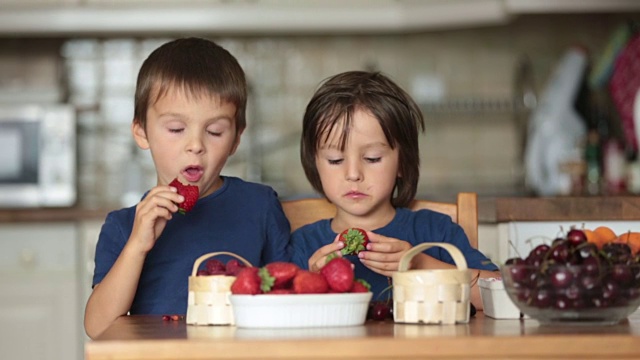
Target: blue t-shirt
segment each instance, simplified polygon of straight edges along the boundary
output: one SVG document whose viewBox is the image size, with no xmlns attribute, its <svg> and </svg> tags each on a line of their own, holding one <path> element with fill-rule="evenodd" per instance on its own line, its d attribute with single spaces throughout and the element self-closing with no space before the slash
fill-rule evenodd
<svg viewBox="0 0 640 360">
<path fill-rule="evenodd" d="M 274 190 L 268 186 L 247 182 L 235 177 L 223 177 L 223 186 L 212 194 L 198 200 L 194 208 L 185 215 L 175 213 L 146 257 L 135 296 L 130 310 L 130 314 L 185 314 L 187 308 L 188 278 L 191 274 L 195 259 L 207 253 L 224 251 L 238 254 L 255 266 L 262 266 L 273 261 L 290 261 L 289 243 L 290 227 Z M 116 261 L 131 234 L 136 208 L 131 207 L 109 213 L 102 227 L 96 249 L 93 286 L 100 283 Z M 215 257 L 226 263 L 230 257 Z"/>
<path fill-rule="evenodd" d="M 471 246 L 466 235 L 461 227 L 452 221 L 449 216 L 429 210 L 412 211 L 406 208 L 397 208 L 395 216 L 390 223 L 380 229 L 372 230 L 378 234 L 406 241 L 413 246 L 426 242 L 442 242 L 451 244 L 457 247 L 465 257 L 469 268 L 488 270 L 497 270 L 496 266 L 484 255 L 479 251 Z M 302 227 L 293 232 L 291 239 L 292 253 L 292 261 L 302 268 L 308 269 L 308 260 L 315 251 L 321 247 L 332 242 L 337 234 L 331 230 L 331 219 L 325 219 Z M 355 255 L 346 256 L 355 266 L 355 272 L 356 278 L 365 279 L 371 286 L 374 301 L 379 294 L 381 299 L 387 299 L 387 294 L 380 294 L 390 286 L 388 278 L 369 269 L 363 265 Z M 445 248 L 433 247 L 424 252 L 437 259 L 450 264 L 455 263 Z M 388 295 L 391 296 L 391 290 L 388 290 Z"/>
</svg>

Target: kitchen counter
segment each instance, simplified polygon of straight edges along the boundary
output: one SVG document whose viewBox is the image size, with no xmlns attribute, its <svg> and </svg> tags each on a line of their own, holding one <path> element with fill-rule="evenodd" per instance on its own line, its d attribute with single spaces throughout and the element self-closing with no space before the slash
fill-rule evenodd
<svg viewBox="0 0 640 360">
<path fill-rule="evenodd" d="M 67 208 L 44 208 L 26 209 L 22 208 L 10 209 L 4 209 L 0 210 L 0 223 L 13 223 L 36 222 L 63 222 L 70 221 L 97 220 L 104 219 L 110 210 L 104 209 L 90 209 L 78 207 L 71 207 Z"/>
<path fill-rule="evenodd" d="M 593 220 L 614 220 L 618 221 L 633 220 L 640 220 L 640 196 L 620 196 L 616 197 L 484 197 L 479 197 L 478 201 L 479 213 L 479 223 L 484 224 L 491 224 L 514 221 L 554 221 Z M 47 222 L 85 220 L 104 220 L 109 211 L 116 210 L 103 208 L 91 209 L 79 207 L 65 208 L 9 209 L 0 209 L 0 223 L 19 222 Z"/>
<path fill-rule="evenodd" d="M 96 340 L 85 344 L 85 360 L 118 359 L 247 359 L 251 358 L 270 359 L 483 359 L 588 359 L 640 358 L 640 315 L 632 314 L 628 319 L 615 326 L 541 326 L 535 320 L 494 320 L 479 312 L 468 324 L 452 325 L 425 325 L 370 322 L 363 326 L 335 328 L 287 329 L 246 329 L 229 326 L 189 326 L 183 321 L 163 321 L 160 316 L 125 316 L 120 318 Z"/>
</svg>

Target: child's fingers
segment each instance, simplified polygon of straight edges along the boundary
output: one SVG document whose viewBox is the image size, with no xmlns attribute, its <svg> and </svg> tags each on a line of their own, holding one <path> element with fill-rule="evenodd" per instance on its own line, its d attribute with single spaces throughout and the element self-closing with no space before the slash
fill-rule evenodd
<svg viewBox="0 0 640 360">
<path fill-rule="evenodd" d="M 394 238 L 378 235 L 374 236 L 375 240 L 369 239 L 370 241 L 367 247 L 368 251 L 384 253 L 394 253 L 403 252 L 408 250 L 412 247 L 408 242 Z"/>
<path fill-rule="evenodd" d="M 391 240 L 394 238 L 390 238 L 386 236 L 375 233 L 370 231 L 366 231 L 367 236 L 370 242 L 375 243 L 386 242 Z"/>
<path fill-rule="evenodd" d="M 381 274 L 385 276 L 392 276 L 392 274 L 398 270 L 398 263 L 393 263 L 381 262 L 370 260 L 361 259 L 361 261 L 366 267 L 375 272 Z"/>
<path fill-rule="evenodd" d="M 339 242 L 340 234 L 337 234 L 335 238 L 334 239 L 333 243 L 337 243 Z"/>
<path fill-rule="evenodd" d="M 340 250 L 345 246 L 342 242 L 334 242 L 324 246 L 320 248 L 313 254 L 309 260 L 309 271 L 319 271 L 325 265 L 327 261 L 327 257 L 332 253 L 338 255 L 336 256 L 341 256 Z"/>
<path fill-rule="evenodd" d="M 140 207 L 161 207 L 165 208 L 174 213 L 178 210 L 179 206 L 177 205 L 184 201 L 184 197 L 180 195 L 175 192 L 175 188 L 167 186 L 157 186 L 150 190 L 146 197 L 139 203 Z"/>
</svg>

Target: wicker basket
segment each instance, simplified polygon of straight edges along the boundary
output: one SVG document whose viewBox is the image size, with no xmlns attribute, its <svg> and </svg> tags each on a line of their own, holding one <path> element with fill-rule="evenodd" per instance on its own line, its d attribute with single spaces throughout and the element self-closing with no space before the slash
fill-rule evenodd
<svg viewBox="0 0 640 360">
<path fill-rule="evenodd" d="M 463 255 L 455 246 L 444 243 L 424 243 L 414 247 L 404 254 L 400 262 L 398 271 L 393 274 L 394 321 L 405 323 L 443 324 L 468 323 L 470 307 L 470 291 L 471 273 L 467 268 L 467 264 Z M 433 246 L 443 248 L 450 253 L 458 269 L 412 270 L 407 270 L 409 262 L 417 254 Z"/>
<path fill-rule="evenodd" d="M 247 260 L 233 253 L 227 252 L 214 252 L 203 255 L 196 260 L 193 267 L 192 274 L 189 278 L 188 287 L 189 287 L 187 315 L 186 320 L 187 324 L 196 325 L 234 325 L 233 311 L 229 300 L 230 288 L 236 277 L 224 275 L 196 276 L 197 272 L 202 262 L 214 256 L 221 255 L 226 255 L 234 257 L 241 261 L 247 266 L 253 266 Z"/>
</svg>

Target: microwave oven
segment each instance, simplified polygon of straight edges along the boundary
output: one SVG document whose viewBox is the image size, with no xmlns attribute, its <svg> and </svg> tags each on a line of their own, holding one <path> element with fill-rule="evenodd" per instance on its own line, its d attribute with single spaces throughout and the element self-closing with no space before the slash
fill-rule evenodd
<svg viewBox="0 0 640 360">
<path fill-rule="evenodd" d="M 45 105 L 0 105 L 0 208 L 27 207 L 63 207 L 75 204 L 77 195 L 76 186 L 76 123 L 75 110 L 70 105 L 58 104 L 49 104 Z"/>
</svg>

